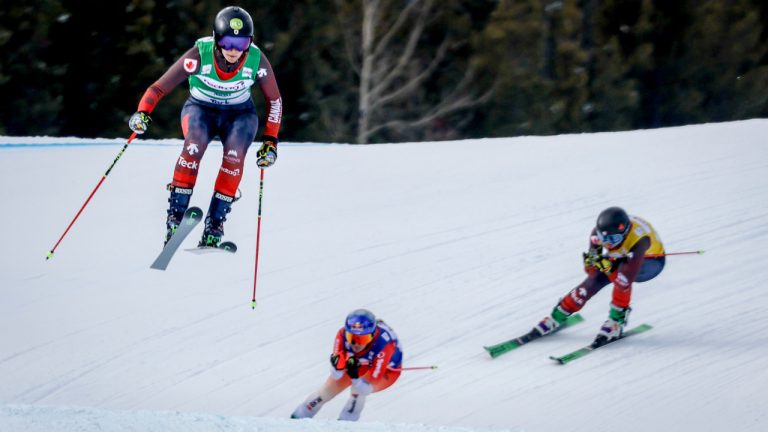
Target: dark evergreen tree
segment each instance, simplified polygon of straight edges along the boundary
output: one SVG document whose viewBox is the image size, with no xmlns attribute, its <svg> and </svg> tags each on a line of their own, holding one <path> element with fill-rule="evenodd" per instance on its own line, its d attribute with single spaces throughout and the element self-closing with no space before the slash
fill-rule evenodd
<svg viewBox="0 0 768 432">
<path fill-rule="evenodd" d="M 398 81 L 408 91 L 389 90 L 366 102 L 371 109 L 367 141 L 403 141 L 617 130 L 743 119 L 768 115 L 768 2 L 755 0 L 452 0 L 433 3 L 430 13 L 411 23 L 422 27 L 416 46 L 398 70 Z M 5 2 L 0 9 L 0 92 L 6 101 L 0 108 L 0 134 L 99 137 L 126 137 L 129 133 L 126 122 L 145 90 L 200 37 L 210 34 L 213 16 L 230 2 L 119 0 L 32 0 L 20 3 Z M 385 35 L 401 11 L 430 1 L 337 0 L 333 2 L 248 0 L 239 3 L 251 13 L 256 25 L 255 41 L 271 60 L 283 95 L 284 109 L 282 140 L 355 142 L 359 137 L 361 94 L 361 71 L 361 4 L 373 6 L 382 13 L 377 35 Z M 157 105 L 149 138 L 180 138 L 179 113 L 188 92 L 184 83 Z M 387 47 L 374 60 L 380 66 L 408 52 L 407 31 L 393 33 Z M 253 98 L 263 113 L 262 101 L 257 95 Z M 386 77 L 385 70 L 372 70 L 380 77 Z"/>
<path fill-rule="evenodd" d="M 59 1 L 45 0 L 35 0 L 23 3 L 19 2 L 4 3 L 0 9 L 0 48 L 4 54 L 0 58 L 0 92 L 4 101 L 0 108 L 0 134 L 16 136 L 22 135 L 58 135 L 61 130 L 64 101 L 62 96 L 64 77 L 67 71 L 67 63 L 54 62 L 55 53 L 62 48 L 54 42 L 54 25 L 66 21 L 69 17 Z"/>
</svg>

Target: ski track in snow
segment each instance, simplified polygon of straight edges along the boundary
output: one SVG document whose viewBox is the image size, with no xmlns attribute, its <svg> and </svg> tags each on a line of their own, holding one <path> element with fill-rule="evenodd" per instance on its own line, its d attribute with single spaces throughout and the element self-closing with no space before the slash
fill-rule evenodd
<svg viewBox="0 0 768 432">
<path fill-rule="evenodd" d="M 582 431 L 721 430 L 758 431 L 767 430 L 768 342 L 766 262 L 761 249 L 768 240 L 768 119 L 629 132 L 370 146 L 281 144 L 279 163 L 265 173 L 257 309 L 251 310 L 259 173 L 249 159 L 241 187 L 243 196 L 230 213 L 225 237 L 238 242 L 238 253 L 199 255 L 179 251 L 165 273 L 148 269 L 162 243 L 168 181 L 180 148 L 168 145 L 131 145 L 49 261 L 44 257 L 122 146 L 0 146 L 0 199 L 11 211 L 0 212 L 1 226 L 11 226 L 0 261 L 0 430 L 44 430 L 52 424 L 73 425 L 60 431 L 109 430 L 276 430 L 308 431 L 345 430 L 354 426 L 333 422 L 347 395 L 329 401 L 314 421 L 285 421 L 292 409 L 325 380 L 332 338 L 350 309 L 368 307 L 395 329 L 403 344 L 406 366 L 440 366 L 436 371 L 405 371 L 395 387 L 370 397 L 357 430 L 414 432 L 468 430 Z M 548 359 L 588 344 L 607 315 L 611 287 L 599 292 L 581 312 L 585 322 L 492 360 L 481 347 L 524 334 L 584 277 L 580 256 L 598 212 L 609 205 L 621 205 L 654 224 L 669 252 L 705 249 L 704 255 L 668 257 L 666 270 L 654 281 L 635 285 L 630 326 L 649 323 L 655 328 L 563 366 Z M 191 203 L 206 210 L 221 155 L 221 146 L 209 147 Z M 34 198 L 21 219 L 12 206 L 29 196 Z M 456 162 L 469 144 L 473 158 Z M 186 241 L 196 242 L 200 227 Z"/>
</svg>

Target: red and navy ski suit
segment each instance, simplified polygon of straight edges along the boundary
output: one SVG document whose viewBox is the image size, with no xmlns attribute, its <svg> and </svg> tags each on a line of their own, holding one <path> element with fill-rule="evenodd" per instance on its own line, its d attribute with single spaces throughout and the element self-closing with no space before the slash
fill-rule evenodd
<svg viewBox="0 0 768 432">
<path fill-rule="evenodd" d="M 332 357 L 339 356 L 331 368 L 331 374 L 321 388 L 308 396 L 293 412 L 291 418 L 309 418 L 314 417 L 324 404 L 332 399 L 347 388 L 351 387 L 350 395 L 339 416 L 339 420 L 354 421 L 358 420 L 365 404 L 366 398 L 369 394 L 381 391 L 391 386 L 400 376 L 402 364 L 402 351 L 396 335 L 386 324 L 379 320 L 374 334 L 374 338 L 368 347 L 359 352 L 355 353 L 345 339 L 345 328 L 341 328 L 337 333 L 334 342 Z M 345 364 L 352 355 L 359 360 L 358 378 L 353 379 L 349 376 L 345 368 Z"/>
<path fill-rule="evenodd" d="M 223 158 L 215 185 L 215 191 L 230 197 L 234 197 L 243 175 L 245 156 L 258 131 L 258 117 L 254 103 L 250 97 L 245 102 L 233 105 L 215 105 L 189 96 L 181 112 L 181 125 L 184 138 L 184 147 L 176 163 L 172 183 L 174 187 L 192 189 L 195 185 L 201 161 L 209 143 L 218 136 L 224 145 Z M 138 111 L 152 112 L 160 100 L 192 75 L 199 73 L 203 65 L 199 48 L 193 47 L 186 52 L 154 83 L 147 89 L 138 106 Z M 260 57 L 258 70 L 254 72 L 254 78 L 261 90 L 268 110 L 263 133 L 264 139 L 271 139 L 276 145 L 282 117 L 282 102 L 278 86 L 270 63 L 262 51 Z M 249 52 L 245 51 L 236 64 L 229 64 L 217 48 L 213 52 L 216 75 L 223 81 L 233 78 L 243 67 Z"/>
</svg>

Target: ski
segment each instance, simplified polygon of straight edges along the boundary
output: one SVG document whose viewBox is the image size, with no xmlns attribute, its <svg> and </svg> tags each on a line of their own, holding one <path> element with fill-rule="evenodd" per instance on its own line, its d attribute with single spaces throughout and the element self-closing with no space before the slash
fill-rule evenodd
<svg viewBox="0 0 768 432">
<path fill-rule="evenodd" d="M 186 210 L 182 219 L 174 234 L 173 234 L 151 266 L 152 269 L 165 270 L 169 264 L 173 256 L 184 240 L 197 225 L 202 220 L 203 212 L 199 207 L 191 207 Z"/>
<path fill-rule="evenodd" d="M 229 241 L 225 241 L 216 246 L 198 246 L 193 248 L 189 248 L 185 249 L 186 251 L 198 254 L 202 254 L 219 251 L 224 252 L 235 253 L 237 250 L 237 245 L 233 242 Z"/>
<path fill-rule="evenodd" d="M 543 337 L 538 331 L 533 330 L 528 333 L 516 338 L 497 344 L 483 347 L 489 353 L 492 358 L 498 357 L 521 346 L 539 338 Z M 566 319 L 565 323 L 547 335 L 547 336 L 555 333 L 565 328 L 581 322 L 585 319 L 579 314 L 575 314 L 571 315 Z"/>
<path fill-rule="evenodd" d="M 558 357 L 554 356 L 550 356 L 551 359 L 562 365 L 582 357 L 590 353 L 599 348 L 626 338 L 630 336 L 642 333 L 652 329 L 652 326 L 648 324 L 643 324 L 624 332 L 621 338 L 608 342 L 602 345 L 596 346 L 592 344 L 589 345 L 567 354 Z"/>
</svg>

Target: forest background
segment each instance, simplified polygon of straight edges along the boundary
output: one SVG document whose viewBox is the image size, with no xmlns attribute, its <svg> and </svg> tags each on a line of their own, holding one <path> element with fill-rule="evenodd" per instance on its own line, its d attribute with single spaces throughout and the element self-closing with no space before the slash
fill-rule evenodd
<svg viewBox="0 0 768 432">
<path fill-rule="evenodd" d="M 127 121 L 145 90 L 200 37 L 211 35 L 213 18 L 222 7 L 235 4 L 249 10 L 255 21 L 255 42 L 271 61 L 283 98 L 284 114 L 280 140 L 324 142 L 374 143 L 628 130 L 768 117 L 768 3 L 764 0 L 272 0 L 226 2 L 214 1 L 92 0 L 0 1 L 0 96 L 0 135 L 27 136 L 127 137 Z M 188 94 L 183 84 L 159 103 L 147 138 L 180 138 L 179 111 Z M 263 100 L 257 89 L 253 96 L 263 114 Z"/>
</svg>

